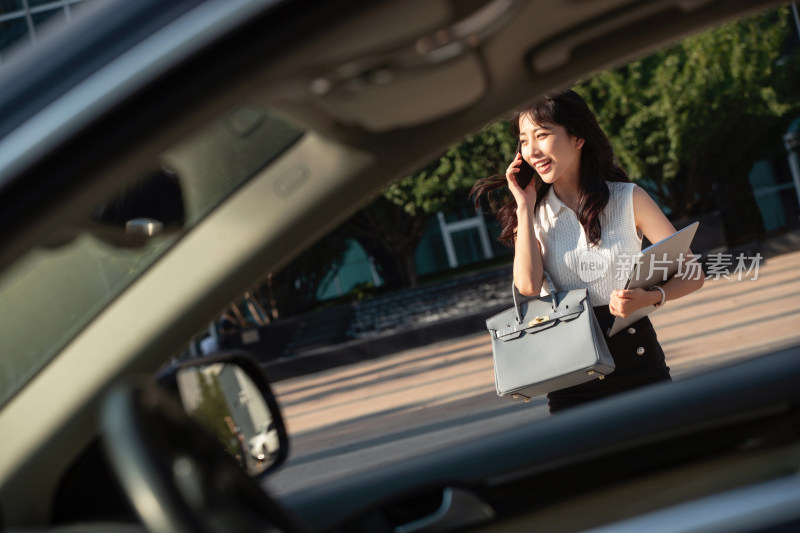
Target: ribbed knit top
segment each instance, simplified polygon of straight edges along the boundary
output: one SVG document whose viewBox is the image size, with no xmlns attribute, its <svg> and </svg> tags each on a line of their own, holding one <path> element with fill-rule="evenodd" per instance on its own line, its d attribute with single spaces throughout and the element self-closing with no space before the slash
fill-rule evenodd
<svg viewBox="0 0 800 533">
<path fill-rule="evenodd" d="M 636 230 L 633 206 L 633 192 L 635 184 L 627 182 L 607 182 L 610 194 L 609 201 L 600 216 L 601 230 L 601 241 L 595 246 L 589 246 L 587 236 L 575 213 L 557 197 L 552 187 L 537 208 L 534 224 L 535 234 L 541 244 L 545 270 L 549 273 L 559 291 L 586 287 L 592 306 L 608 305 L 612 290 L 623 289 L 635 258 L 641 251 L 642 234 Z"/>
</svg>

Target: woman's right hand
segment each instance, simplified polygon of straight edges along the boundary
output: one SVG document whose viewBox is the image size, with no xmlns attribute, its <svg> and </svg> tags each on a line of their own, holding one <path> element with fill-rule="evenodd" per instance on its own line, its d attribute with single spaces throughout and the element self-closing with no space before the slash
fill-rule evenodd
<svg viewBox="0 0 800 533">
<path fill-rule="evenodd" d="M 525 189 L 521 188 L 517 182 L 516 176 L 520 171 L 523 161 L 521 154 L 517 153 L 514 159 L 507 169 L 506 176 L 509 188 L 516 201 L 518 208 L 524 205 L 533 209 L 536 202 L 536 192 L 533 180 Z"/>
</svg>

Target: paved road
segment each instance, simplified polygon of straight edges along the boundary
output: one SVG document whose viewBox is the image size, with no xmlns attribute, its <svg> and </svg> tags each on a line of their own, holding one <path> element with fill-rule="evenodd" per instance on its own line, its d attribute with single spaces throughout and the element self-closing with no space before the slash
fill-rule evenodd
<svg viewBox="0 0 800 533">
<path fill-rule="evenodd" d="M 526 404 L 495 396 L 489 334 L 480 333 L 383 358 L 276 383 L 274 387 L 284 411 L 293 447 L 288 465 L 268 480 L 267 487 L 274 493 L 291 492 L 359 470 L 370 469 L 405 458 L 548 417 L 544 397 Z M 701 291 L 669 304 L 651 316 L 671 367 L 674 379 L 800 343 L 800 252 L 793 252 L 771 258 L 747 278 L 708 280 Z"/>
</svg>

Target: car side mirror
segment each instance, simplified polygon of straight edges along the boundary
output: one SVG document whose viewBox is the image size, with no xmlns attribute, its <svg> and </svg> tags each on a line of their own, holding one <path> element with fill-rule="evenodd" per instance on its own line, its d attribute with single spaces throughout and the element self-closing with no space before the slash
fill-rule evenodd
<svg viewBox="0 0 800 533">
<path fill-rule="evenodd" d="M 180 400 L 186 412 L 217 437 L 222 444 L 251 477 L 261 477 L 279 467 L 287 458 L 289 449 L 288 438 L 279 406 L 271 390 L 267 377 L 254 358 L 245 352 L 229 352 L 189 360 L 179 364 L 175 375 Z"/>
</svg>

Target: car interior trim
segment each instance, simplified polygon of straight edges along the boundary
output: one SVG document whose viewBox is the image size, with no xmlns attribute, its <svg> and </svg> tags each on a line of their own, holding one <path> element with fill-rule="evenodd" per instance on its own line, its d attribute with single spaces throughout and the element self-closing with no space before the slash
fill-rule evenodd
<svg viewBox="0 0 800 533">
<path fill-rule="evenodd" d="M 795 475 L 725 492 L 658 511 L 607 526 L 591 529 L 585 533 L 637 533 L 645 531 L 651 533 L 735 533 L 751 531 L 755 528 L 762 529 L 771 525 L 780 526 L 787 522 L 800 522 L 800 511 L 796 503 L 800 500 L 800 477 Z"/>
<path fill-rule="evenodd" d="M 152 343 L 169 344 L 175 353 L 196 330 L 192 318 L 212 314 L 226 305 L 230 292 L 243 293 L 251 282 L 238 284 L 226 275 L 232 270 L 245 270 L 249 281 L 291 259 L 274 251 L 284 243 L 312 240 L 326 229 L 313 217 L 299 218 L 291 216 L 292 202 L 300 202 L 296 195 L 281 199 L 284 210 L 264 210 L 264 199 L 274 197 L 274 180 L 299 164 L 307 166 L 311 178 L 304 187 L 303 203 L 313 199 L 319 206 L 315 214 L 335 220 L 343 215 L 335 199 L 347 195 L 347 190 L 338 189 L 338 172 L 367 171 L 372 161 L 368 154 L 337 145 L 309 132 L 267 169 L 237 191 L 228 202 L 212 213 L 183 238 L 161 259 L 159 271 L 147 271 L 66 347 L 62 355 L 48 364 L 0 412 L 0 427 L 17 427 L 14 443 L 7 443 L 0 457 L 0 497 L 7 505 L 7 519 L 13 523 L 47 515 L 50 498 L 32 498 L 32 494 L 53 494 L 56 488 L 47 486 L 55 481 L 44 474 L 51 469 L 60 471 L 86 446 L 91 435 L 96 434 L 96 420 L 92 414 L 109 384 L 126 372 L 153 372 L 163 362 L 158 353 L 147 348 Z M 117 361 L 91 357 L 109 345 L 124 345 L 129 348 Z M 62 442 L 62 454 L 50 454 L 41 444 L 53 440 Z M 41 413 L 41 423 L 33 425 L 24 423 L 32 411 Z M 60 387 L 75 380 L 75 372 L 80 374 L 83 388 Z M 199 303 L 196 292 L 198 284 L 207 288 L 208 293 Z M 168 292 L 172 298 L 156 307 L 149 305 Z M 215 254 L 208 254 L 206 242 L 217 242 Z M 182 318 L 165 331 L 162 326 L 177 316 Z M 185 271 L 186 260 L 195 265 L 189 277 Z M 59 421 L 73 417 L 73 424 L 64 428 Z M 143 308 L 150 308 L 150 313 L 141 314 Z"/>
</svg>

